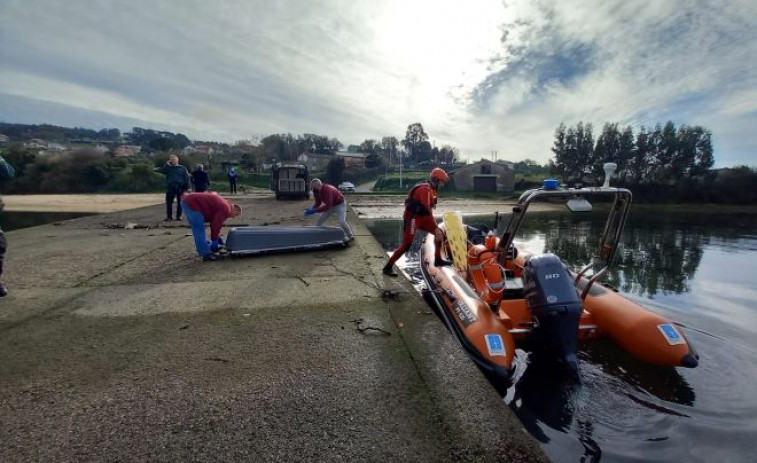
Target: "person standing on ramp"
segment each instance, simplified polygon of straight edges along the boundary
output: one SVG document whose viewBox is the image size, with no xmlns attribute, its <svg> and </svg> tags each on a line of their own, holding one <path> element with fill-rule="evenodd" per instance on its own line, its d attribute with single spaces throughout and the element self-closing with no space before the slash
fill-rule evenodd
<svg viewBox="0 0 757 463">
<path fill-rule="evenodd" d="M 178 156 L 171 154 L 166 164 L 155 170 L 166 176 L 166 194 L 165 198 L 166 204 L 166 221 L 173 221 L 172 212 L 172 205 L 175 199 L 177 204 L 176 211 L 175 220 L 180 221 L 182 213 L 181 202 L 183 194 L 189 189 L 190 183 L 190 174 L 186 167 L 180 165 Z"/>
</svg>

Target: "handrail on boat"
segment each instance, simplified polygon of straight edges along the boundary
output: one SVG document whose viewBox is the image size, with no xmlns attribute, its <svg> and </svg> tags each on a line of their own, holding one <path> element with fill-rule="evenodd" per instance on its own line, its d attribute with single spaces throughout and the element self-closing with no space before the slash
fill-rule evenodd
<svg viewBox="0 0 757 463">
<path fill-rule="evenodd" d="M 576 275 L 576 283 L 591 270 L 595 269 L 581 294 L 581 299 L 585 298 L 594 282 L 599 280 L 611 267 L 617 252 L 632 200 L 632 193 L 628 189 L 603 186 L 574 189 L 551 189 L 543 188 L 528 190 L 523 193 L 512 210 L 512 215 L 500 238 L 498 249 L 509 249 L 517 232 L 530 205 L 539 200 L 548 200 L 553 199 L 568 200 L 576 198 L 587 198 L 612 195 L 615 199 L 610 211 L 602 234 L 599 241 L 595 258 Z M 505 265 L 506 253 L 500 253 L 501 265 Z M 600 268 L 595 268 L 598 264 L 602 264 Z"/>
</svg>

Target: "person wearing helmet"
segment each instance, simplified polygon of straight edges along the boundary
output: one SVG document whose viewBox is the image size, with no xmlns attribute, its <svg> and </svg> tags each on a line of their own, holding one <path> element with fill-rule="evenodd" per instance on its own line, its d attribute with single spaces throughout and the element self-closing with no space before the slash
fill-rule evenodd
<svg viewBox="0 0 757 463">
<path fill-rule="evenodd" d="M 435 235 L 435 266 L 451 265 L 449 261 L 442 259 L 440 254 L 442 246 L 443 232 L 438 227 L 432 212 L 437 203 L 437 189 L 449 182 L 449 176 L 445 171 L 439 168 L 435 168 L 431 171 L 429 180 L 416 185 L 411 189 L 405 202 L 405 208 L 403 216 L 404 224 L 403 240 L 400 246 L 392 255 L 383 269 L 384 275 L 396 277 L 397 273 L 392 269 L 395 263 L 412 245 L 416 231 L 420 229 Z"/>
</svg>

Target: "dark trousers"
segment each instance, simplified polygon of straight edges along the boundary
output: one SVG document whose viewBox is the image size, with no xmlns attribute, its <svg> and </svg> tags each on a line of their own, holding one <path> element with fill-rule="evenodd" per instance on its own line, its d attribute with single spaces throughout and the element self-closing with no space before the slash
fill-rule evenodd
<svg viewBox="0 0 757 463">
<path fill-rule="evenodd" d="M 175 216 L 177 220 L 181 218 L 182 212 L 181 205 L 180 205 L 182 197 L 184 193 L 184 189 L 179 186 L 168 186 L 166 192 L 166 218 L 171 220 L 172 216 L 172 205 L 175 198 L 176 202 L 176 216 Z"/>
<path fill-rule="evenodd" d="M 7 243 L 5 235 L 1 230 L 0 232 L 0 276 L 2 275 L 3 269 L 3 263 L 4 257 L 7 247 Z"/>
<path fill-rule="evenodd" d="M 231 179 L 229 180 L 230 192 L 232 194 L 236 194 L 237 190 L 237 180 L 235 179 Z"/>
</svg>

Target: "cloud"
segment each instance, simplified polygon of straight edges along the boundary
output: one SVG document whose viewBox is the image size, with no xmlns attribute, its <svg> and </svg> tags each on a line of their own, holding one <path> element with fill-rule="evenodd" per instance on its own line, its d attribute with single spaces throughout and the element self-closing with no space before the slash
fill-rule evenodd
<svg viewBox="0 0 757 463">
<path fill-rule="evenodd" d="M 526 0 L 461 2 L 454 0 L 389 0 L 356 3 L 343 0 L 292 0 L 280 2 L 229 0 L 216 4 L 194 0 L 73 2 L 6 0 L 0 22 L 0 103 L 0 119 L 10 122 L 54 122 L 63 125 L 130 128 L 129 124 L 180 131 L 193 138 L 231 140 L 280 132 L 325 134 L 351 144 L 386 135 L 403 136 L 407 125 L 419 120 L 437 145 L 452 144 L 473 160 L 497 150 L 499 159 L 550 159 L 554 128 L 561 124 L 616 122 L 636 128 L 668 121 L 713 129 L 717 165 L 756 164 L 755 91 L 757 80 L 757 5 L 739 0 L 724 5 L 704 0 L 686 3 L 583 0 L 552 2 Z"/>
</svg>

